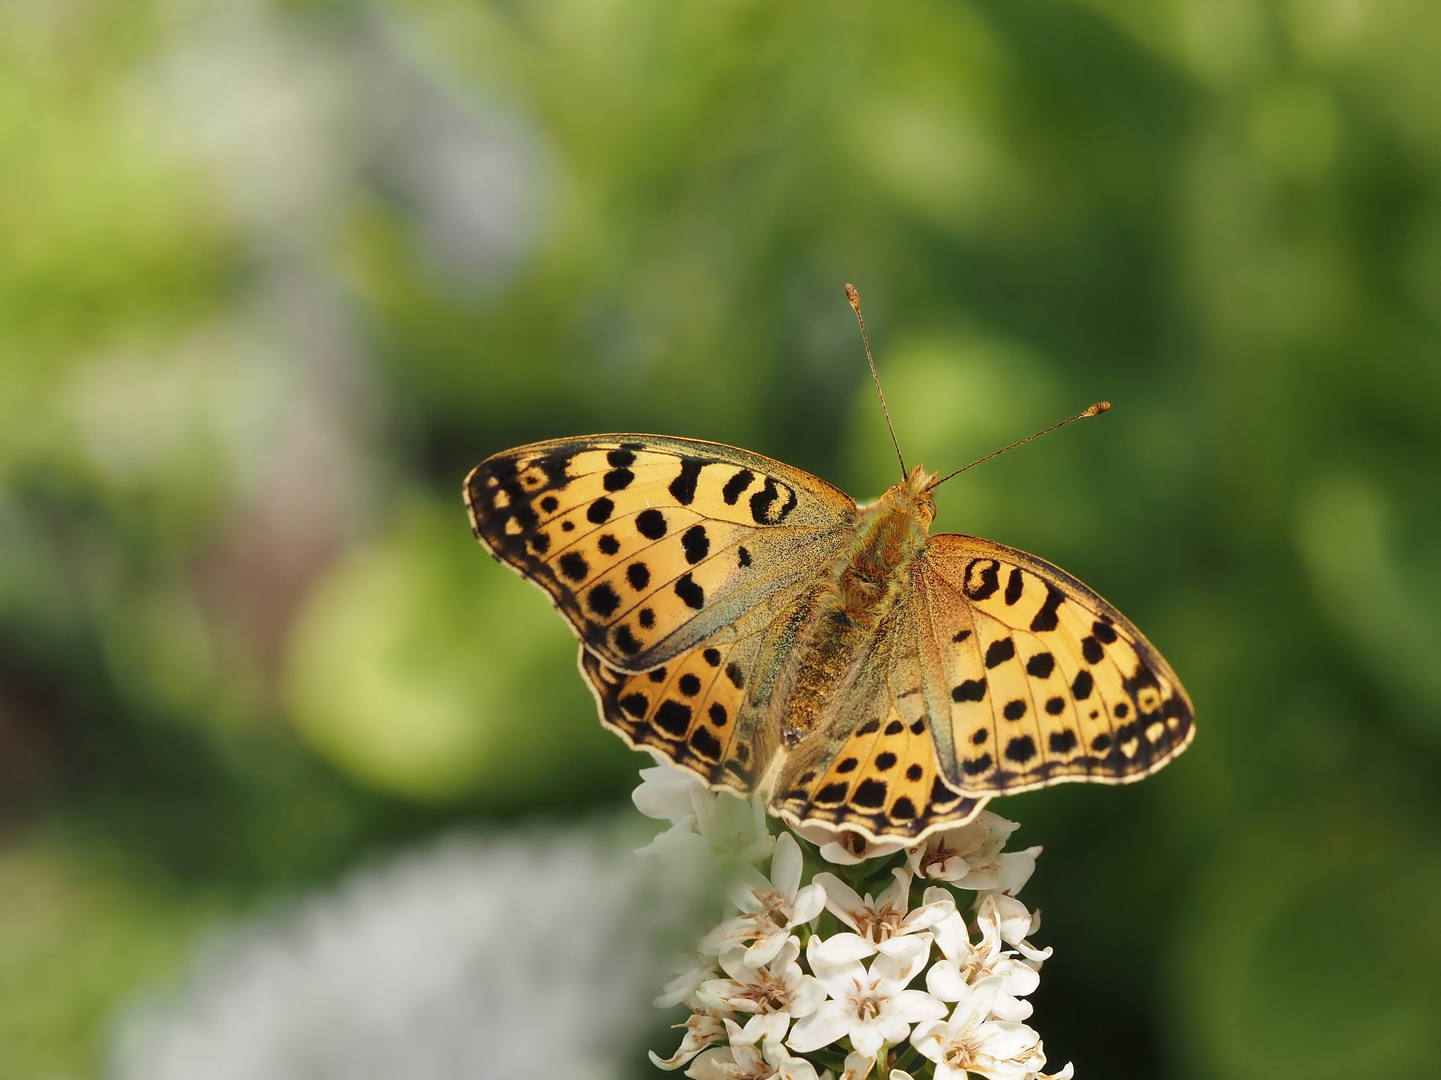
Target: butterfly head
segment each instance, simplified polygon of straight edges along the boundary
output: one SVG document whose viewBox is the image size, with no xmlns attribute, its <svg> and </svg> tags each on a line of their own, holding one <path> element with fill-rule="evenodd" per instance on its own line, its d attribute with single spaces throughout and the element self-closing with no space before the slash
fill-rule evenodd
<svg viewBox="0 0 1441 1080">
<path fill-rule="evenodd" d="M 907 479 L 888 490 L 883 498 L 897 508 L 920 521 L 925 528 L 929 528 L 935 517 L 935 507 L 931 492 L 931 488 L 936 477 L 935 473 L 927 473 L 923 466 L 918 465 L 909 471 Z"/>
</svg>

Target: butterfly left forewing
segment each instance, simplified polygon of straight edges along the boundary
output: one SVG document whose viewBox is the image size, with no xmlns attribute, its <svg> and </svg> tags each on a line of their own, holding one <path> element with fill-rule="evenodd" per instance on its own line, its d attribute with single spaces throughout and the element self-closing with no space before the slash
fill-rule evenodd
<svg viewBox="0 0 1441 1080">
<path fill-rule="evenodd" d="M 532 444 L 489 457 L 466 478 L 465 493 L 475 534 L 495 555 L 545 590 L 588 649 L 620 671 L 645 671 L 693 647 L 758 606 L 782 603 L 814 575 L 839 545 L 855 514 L 855 503 L 837 489 L 798 469 L 730 446 L 657 436 L 602 435 Z"/>
<path fill-rule="evenodd" d="M 918 591 L 917 605 L 933 623 L 957 630 L 932 658 L 933 680 L 951 690 L 936 742 L 949 748 L 940 761 L 949 782 L 968 793 L 992 795 L 1022 791 L 1072 779 L 1123 784 L 1154 772 L 1187 746 L 1193 733 L 1191 703 L 1174 672 L 1138 629 L 1098 595 L 1065 572 L 1031 555 L 977 538 L 945 534 L 931 537 L 917 570 L 925 586 Z"/>
</svg>

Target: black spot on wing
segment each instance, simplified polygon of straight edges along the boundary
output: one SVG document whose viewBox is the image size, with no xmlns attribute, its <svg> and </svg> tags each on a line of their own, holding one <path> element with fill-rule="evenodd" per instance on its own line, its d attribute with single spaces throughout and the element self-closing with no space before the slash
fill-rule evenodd
<svg viewBox="0 0 1441 1080">
<path fill-rule="evenodd" d="M 619 542 L 613 534 L 604 534 L 598 539 L 597 544 L 598 549 L 605 555 L 614 555 L 619 551 L 620 547 Z"/>
<path fill-rule="evenodd" d="M 650 583 L 651 575 L 647 565 L 643 562 L 636 562 L 629 565 L 626 570 L 627 581 L 631 588 L 637 591 L 644 589 Z"/>
<path fill-rule="evenodd" d="M 855 805 L 867 808 L 875 808 L 884 805 L 888 785 L 883 781 L 872 779 L 866 779 L 859 784 L 851 801 Z"/>
<path fill-rule="evenodd" d="M 634 474 L 629 468 L 614 468 L 603 475 L 602 485 L 606 491 L 613 492 L 624 490 L 634 481 Z"/>
<path fill-rule="evenodd" d="M 703 659 L 712 668 L 718 667 L 721 659 L 720 651 L 712 647 L 708 647 L 703 652 Z"/>
<path fill-rule="evenodd" d="M 637 530 L 646 538 L 652 540 L 658 540 L 665 536 L 667 531 L 667 522 L 661 511 L 655 508 L 650 508 L 637 515 L 635 522 Z"/>
<path fill-rule="evenodd" d="M 751 566 L 752 560 L 751 555 L 743 545 L 738 548 L 738 558 L 739 566 L 743 568 Z"/>
<path fill-rule="evenodd" d="M 779 484 L 773 478 L 767 477 L 762 489 L 751 496 L 750 507 L 753 520 L 760 525 L 775 525 L 780 523 L 796 505 L 797 497 L 794 491 L 785 485 Z"/>
<path fill-rule="evenodd" d="M 677 681 L 677 685 L 682 694 L 687 697 L 694 697 L 700 692 L 702 684 L 700 680 L 695 674 L 687 672 L 680 677 Z"/>
<path fill-rule="evenodd" d="M 658 708 L 655 717 L 655 723 L 664 731 L 676 737 L 684 736 L 689 727 L 692 715 L 691 707 L 667 698 Z"/>
<path fill-rule="evenodd" d="M 726 665 L 725 673 L 729 681 L 738 689 L 743 688 L 745 683 L 743 673 L 739 665 L 734 662 L 731 662 Z"/>
<path fill-rule="evenodd" d="M 1071 752 L 1077 744 L 1077 738 L 1074 731 L 1067 729 L 1062 731 L 1052 732 L 1049 737 L 1049 749 L 1052 753 L 1063 754 Z"/>
<path fill-rule="evenodd" d="M 971 635 L 972 631 L 967 629 L 958 632 L 953 638 L 953 642 L 957 643 L 961 643 L 968 639 Z"/>
<path fill-rule="evenodd" d="M 893 720 L 886 726 L 884 734 L 888 736 L 898 734 L 904 729 L 904 724 L 899 720 Z"/>
<path fill-rule="evenodd" d="M 608 521 L 614 510 L 614 502 L 610 498 L 602 496 L 591 503 L 586 512 L 587 519 L 594 524 L 602 524 Z"/>
<path fill-rule="evenodd" d="M 1036 654 L 1026 662 L 1026 670 L 1029 675 L 1038 679 L 1048 679 L 1056 666 L 1053 654 L 1046 652 Z"/>
<path fill-rule="evenodd" d="M 710 542 L 704 525 L 697 524 L 688 529 L 682 536 L 682 544 L 686 561 L 693 566 L 707 557 L 710 547 Z"/>
<path fill-rule="evenodd" d="M 607 463 L 614 468 L 620 468 L 632 465 L 635 460 L 635 455 L 630 449 L 623 447 L 607 452 Z"/>
<path fill-rule="evenodd" d="M 643 693 L 635 692 L 620 699 L 619 704 L 623 711 L 638 719 L 643 719 L 649 706 L 649 701 Z"/>
<path fill-rule="evenodd" d="M 1037 754 L 1033 739 L 1028 735 L 1022 735 L 1011 739 L 1007 744 L 1004 756 L 1011 761 L 1022 764 L 1032 759 Z"/>
<path fill-rule="evenodd" d="M 587 595 L 587 605 L 597 615 L 606 618 L 613 614 L 619 605 L 621 599 L 609 583 L 602 581 L 591 589 Z"/>
<path fill-rule="evenodd" d="M 1081 640 L 1082 654 L 1087 663 L 1094 665 L 1101 662 L 1105 655 L 1104 650 L 1099 641 L 1093 636 L 1087 636 Z"/>
<path fill-rule="evenodd" d="M 626 655 L 633 656 L 642 650 L 642 644 L 634 635 L 628 624 L 622 624 L 615 629 L 613 636 L 617 647 Z"/>
<path fill-rule="evenodd" d="M 1016 699 L 1008 702 L 1004 707 L 1003 714 L 1006 719 L 1012 721 L 1020 720 L 1025 716 L 1027 709 L 1027 704 L 1025 700 L 1021 699 Z"/>
<path fill-rule="evenodd" d="M 735 505 L 739 497 L 750 485 L 755 480 L 755 475 L 751 470 L 743 468 L 737 472 L 727 481 L 722 490 L 723 499 L 727 505 Z"/>
<path fill-rule="evenodd" d="M 857 729 L 856 734 L 861 736 L 873 734 L 880 729 L 880 722 L 879 718 L 873 718 L 862 725 Z"/>
<path fill-rule="evenodd" d="M 964 681 L 952 690 L 953 700 L 959 703 L 964 702 L 978 702 L 984 699 L 986 692 L 986 679 L 983 677 L 979 679 L 969 679 Z"/>
<path fill-rule="evenodd" d="M 676 595 L 692 609 L 699 610 L 704 607 L 705 597 L 703 588 L 693 580 L 692 574 L 688 572 L 676 580 L 674 588 Z"/>
<path fill-rule="evenodd" d="M 1003 595 L 1004 601 L 1007 606 L 1013 606 L 1020 598 L 1024 588 L 1024 578 L 1022 572 L 1019 568 L 1013 568 L 1009 575 L 1005 591 Z"/>
<path fill-rule="evenodd" d="M 671 495 L 682 505 L 689 505 L 694 501 L 698 478 L 703 467 L 707 462 L 701 459 L 683 458 L 681 465 L 681 471 L 671 483 L 668 489 Z"/>
<path fill-rule="evenodd" d="M 968 775 L 977 775 L 990 769 L 992 765 L 992 759 L 989 752 L 973 759 L 968 759 L 962 762 L 962 770 Z"/>
<path fill-rule="evenodd" d="M 1058 613 L 1059 606 L 1065 599 L 1064 594 L 1052 584 L 1046 582 L 1047 597 L 1041 608 L 1031 622 L 1030 629 L 1034 632 L 1045 632 L 1054 631 L 1059 624 Z"/>
<path fill-rule="evenodd" d="M 951 805 L 959 802 L 962 798 L 961 794 L 949 788 L 938 775 L 934 779 L 928 802 L 934 807 L 942 809 L 949 809 Z"/>
<path fill-rule="evenodd" d="M 985 667 L 991 669 L 1015 657 L 1015 646 L 1012 638 L 1007 637 L 993 641 L 986 651 L 984 659 Z"/>
<path fill-rule="evenodd" d="M 587 561 L 579 552 L 571 551 L 562 555 L 558 561 L 558 565 L 561 575 L 574 582 L 583 581 L 590 571 Z"/>
<path fill-rule="evenodd" d="M 916 818 L 916 810 L 911 798 L 903 796 L 895 801 L 890 809 L 891 817 L 897 820 L 910 820 Z"/>
<path fill-rule="evenodd" d="M 698 755 L 712 761 L 718 761 L 723 749 L 718 739 L 703 725 L 698 725 L 688 741 L 690 745 Z"/>
<path fill-rule="evenodd" d="M 1071 686 L 1071 692 L 1074 699 L 1078 701 L 1086 700 L 1090 695 L 1094 686 L 1094 678 L 1088 670 L 1083 670 L 1078 673 Z"/>
<path fill-rule="evenodd" d="M 999 589 L 999 564 L 996 560 L 977 558 L 968 563 L 963 578 L 963 590 L 970 600 L 981 601 L 987 599 Z"/>
</svg>

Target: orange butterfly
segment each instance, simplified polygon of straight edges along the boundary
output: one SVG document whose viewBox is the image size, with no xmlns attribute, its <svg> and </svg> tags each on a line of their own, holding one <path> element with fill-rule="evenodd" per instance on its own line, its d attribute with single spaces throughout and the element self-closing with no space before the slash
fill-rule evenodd
<svg viewBox="0 0 1441 1080">
<path fill-rule="evenodd" d="M 1080 581 L 1036 557 L 983 539 L 953 534 L 930 535 L 937 478 L 918 466 L 866 508 L 824 481 L 780 462 L 726 445 L 654 435 L 612 434 L 540 442 L 494 455 L 467 476 L 465 495 L 475 534 L 493 555 L 545 590 L 581 640 L 580 667 L 596 695 L 603 723 L 632 745 L 657 751 L 717 789 L 763 794 L 771 811 L 798 829 L 817 825 L 877 842 L 911 842 L 973 818 L 991 797 L 1068 781 L 1127 783 L 1154 772 L 1187 746 L 1194 732 L 1192 705 L 1171 667 L 1128 620 Z M 1105 411 L 1102 402 L 1074 419 Z"/>
</svg>

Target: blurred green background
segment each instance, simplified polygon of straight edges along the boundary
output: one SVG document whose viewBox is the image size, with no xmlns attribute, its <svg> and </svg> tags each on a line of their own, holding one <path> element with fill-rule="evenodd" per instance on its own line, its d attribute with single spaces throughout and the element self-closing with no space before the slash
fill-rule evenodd
<svg viewBox="0 0 1441 1080">
<path fill-rule="evenodd" d="M 475 548 L 458 496 L 461 477 L 485 455 L 528 440 L 594 431 L 657 431 L 735 443 L 804 467 L 868 499 L 895 471 L 842 283 L 857 283 L 907 460 L 948 470 L 1103 397 L 1115 411 L 992 463 L 943 488 L 938 529 L 978 533 L 1057 561 L 1113 600 L 1164 650 L 1196 700 L 1199 736 L 1178 763 L 1136 788 L 1064 787 L 1000 803 L 1047 852 L 1026 897 L 1044 908 L 1050 962 L 1035 1015 L 1052 1060 L 1093 1078 L 1434 1077 L 1441 1044 L 1441 10 L 1429 0 L 791 0 L 496 0 L 16 0 L 0 4 L 0 1078 L 95 1077 L 117 1009 L 177 976 L 205 928 L 331 881 L 364 858 L 461 824 L 579 818 L 625 802 L 639 760 L 597 725 L 567 631 L 542 598 Z"/>
</svg>

